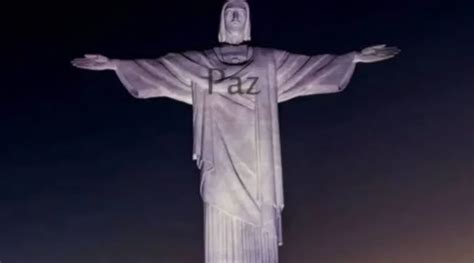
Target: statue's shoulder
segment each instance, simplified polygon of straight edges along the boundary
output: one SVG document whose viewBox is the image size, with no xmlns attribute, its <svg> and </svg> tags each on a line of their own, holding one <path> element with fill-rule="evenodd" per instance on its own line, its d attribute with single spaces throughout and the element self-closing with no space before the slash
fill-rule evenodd
<svg viewBox="0 0 474 263">
<path fill-rule="evenodd" d="M 209 51 L 207 50 L 185 50 L 187 51 L 176 52 L 173 54 L 196 60 L 198 60 L 204 58 L 202 57 L 206 57 L 206 53 L 207 55 Z"/>
<path fill-rule="evenodd" d="M 263 55 L 268 56 L 273 58 L 277 61 L 281 60 L 283 58 L 289 54 L 287 51 L 281 49 L 264 47 L 254 47 L 255 50 L 259 53 Z"/>
<path fill-rule="evenodd" d="M 181 62 L 186 63 L 193 62 L 199 64 L 204 64 L 202 65 L 208 64 L 209 59 L 212 53 L 210 49 L 206 50 L 193 50 L 175 51 L 169 52 L 165 54 L 162 58 L 162 59 L 166 59 L 170 61 Z"/>
</svg>

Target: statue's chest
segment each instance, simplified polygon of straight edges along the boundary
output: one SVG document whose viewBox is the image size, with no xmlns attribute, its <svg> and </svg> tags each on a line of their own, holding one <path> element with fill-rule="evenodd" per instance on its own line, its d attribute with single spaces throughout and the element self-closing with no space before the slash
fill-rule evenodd
<svg viewBox="0 0 474 263">
<path fill-rule="evenodd" d="M 268 87 L 269 67 L 264 64 L 258 63 L 256 61 L 243 65 L 220 65 L 219 67 L 208 69 L 206 81 L 204 83 L 210 95 L 216 93 L 227 96 L 239 96 L 254 101 L 262 91 Z"/>
<path fill-rule="evenodd" d="M 256 52 L 250 61 L 244 64 L 229 64 L 214 60 L 202 75 L 204 78 L 200 82 L 199 89 L 204 93 L 207 98 L 207 103 L 218 103 L 221 107 L 223 102 L 228 102 L 229 107 L 233 104 L 242 106 L 248 109 L 255 110 L 255 104 L 260 103 L 268 104 L 270 89 L 275 86 L 271 84 L 275 81 L 273 78 L 271 60 L 266 59 L 266 57 Z M 228 53 L 230 58 L 234 55 L 238 56 L 239 54 Z"/>
</svg>

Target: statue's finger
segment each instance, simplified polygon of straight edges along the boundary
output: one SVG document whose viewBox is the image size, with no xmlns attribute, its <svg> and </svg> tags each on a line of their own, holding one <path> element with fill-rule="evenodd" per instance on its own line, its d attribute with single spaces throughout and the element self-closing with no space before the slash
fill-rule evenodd
<svg viewBox="0 0 474 263">
<path fill-rule="evenodd" d="M 377 45 L 370 47 L 373 48 L 378 49 L 386 47 L 386 44 L 379 44 L 381 45 Z"/>
<path fill-rule="evenodd" d="M 77 62 L 73 62 L 73 65 L 80 67 L 92 67 L 93 65 L 93 64 L 87 61 L 75 61 Z"/>
<path fill-rule="evenodd" d="M 72 63 L 73 66 L 80 68 L 85 68 L 85 66 L 79 63 Z"/>
<path fill-rule="evenodd" d="M 376 56 L 379 57 L 384 57 L 390 55 L 394 54 L 393 53 L 389 51 L 381 51 L 379 52 L 378 52 Z"/>
<path fill-rule="evenodd" d="M 390 54 L 392 55 L 396 55 L 400 53 L 402 51 L 398 50 L 394 50 L 396 51 L 391 51 Z"/>
<path fill-rule="evenodd" d="M 81 59 L 75 59 L 77 60 L 73 60 L 72 63 L 72 64 L 83 65 L 89 65 L 92 63 L 88 60 L 90 59 L 85 59 L 79 60 Z"/>
<path fill-rule="evenodd" d="M 99 70 L 99 68 L 97 68 L 94 64 L 86 63 L 76 63 L 78 64 L 73 64 L 75 67 L 83 69 L 94 70 Z"/>
<path fill-rule="evenodd" d="M 399 53 L 399 50 L 393 49 L 391 50 L 382 50 L 378 52 L 378 55 L 385 56 L 391 55 L 395 55 Z"/>
<path fill-rule="evenodd" d="M 386 55 L 389 56 L 394 56 L 400 53 L 400 51 L 390 51 L 392 52 L 387 52 Z"/>
<path fill-rule="evenodd" d="M 73 59 L 72 62 L 80 63 L 83 62 L 87 61 L 90 59 L 79 58 L 75 58 L 77 59 Z"/>
<path fill-rule="evenodd" d="M 87 65 L 77 64 L 73 64 L 73 66 L 79 68 L 84 69 L 88 69 L 91 67 L 85 66 Z"/>
<path fill-rule="evenodd" d="M 85 54 L 85 57 L 88 58 L 98 58 L 102 55 L 98 54 Z"/>
<path fill-rule="evenodd" d="M 385 47 L 382 49 L 387 50 L 391 50 L 400 49 L 398 47 L 390 46 L 389 47 Z"/>
<path fill-rule="evenodd" d="M 368 55 L 375 54 L 375 52 L 376 52 L 374 48 L 368 47 L 370 48 L 364 48 L 366 49 L 362 50 L 362 54 Z"/>
</svg>

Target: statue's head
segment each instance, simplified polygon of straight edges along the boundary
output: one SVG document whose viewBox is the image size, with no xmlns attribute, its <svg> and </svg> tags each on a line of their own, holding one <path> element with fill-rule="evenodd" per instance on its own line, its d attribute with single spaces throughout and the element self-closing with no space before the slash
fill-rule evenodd
<svg viewBox="0 0 474 263">
<path fill-rule="evenodd" d="M 220 28 L 219 33 L 219 42 L 237 45 L 242 43 L 246 41 L 250 41 L 251 37 L 250 32 L 250 11 L 248 3 L 244 0 L 227 0 L 222 9 L 221 16 Z"/>
</svg>

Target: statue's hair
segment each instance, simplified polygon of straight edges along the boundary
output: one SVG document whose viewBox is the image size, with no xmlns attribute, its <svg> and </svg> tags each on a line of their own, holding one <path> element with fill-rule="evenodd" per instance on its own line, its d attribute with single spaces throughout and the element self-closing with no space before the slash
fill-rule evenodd
<svg viewBox="0 0 474 263">
<path fill-rule="evenodd" d="M 250 9 L 248 3 L 244 0 L 227 0 L 223 6 L 221 13 L 220 29 L 219 30 L 218 39 L 220 43 L 230 43 L 227 37 L 227 34 L 225 24 L 225 11 L 230 4 L 241 4 L 246 10 L 246 19 L 244 29 L 244 37 L 243 41 L 250 41 L 251 39 L 251 32 L 250 13 Z"/>
</svg>

